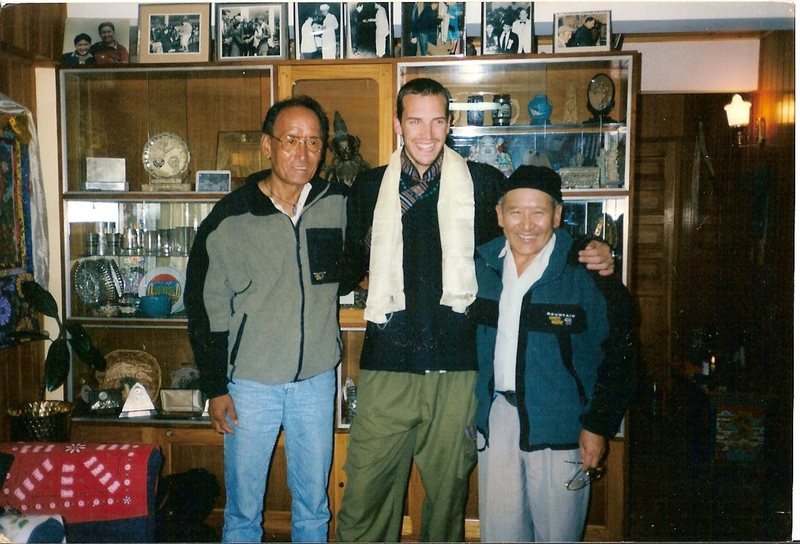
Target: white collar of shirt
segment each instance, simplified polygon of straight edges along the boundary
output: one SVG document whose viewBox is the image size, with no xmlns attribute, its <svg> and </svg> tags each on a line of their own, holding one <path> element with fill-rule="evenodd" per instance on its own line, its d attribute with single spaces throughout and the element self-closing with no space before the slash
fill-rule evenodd
<svg viewBox="0 0 800 544">
<path fill-rule="evenodd" d="M 521 275 L 517 274 L 514 258 L 507 240 L 498 257 L 503 258 L 503 286 L 499 302 L 499 312 L 497 336 L 495 347 L 494 356 L 495 389 L 499 391 L 516 391 L 515 376 L 516 372 L 518 335 L 522 300 L 527 291 L 541 278 L 549 263 L 555 244 L 555 231 L 544 247 L 531 261 Z"/>
</svg>

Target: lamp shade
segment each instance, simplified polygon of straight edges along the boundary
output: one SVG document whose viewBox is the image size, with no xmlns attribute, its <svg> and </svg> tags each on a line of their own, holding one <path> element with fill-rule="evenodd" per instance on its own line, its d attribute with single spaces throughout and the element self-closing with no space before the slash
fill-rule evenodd
<svg viewBox="0 0 800 544">
<path fill-rule="evenodd" d="M 751 103 L 742 99 L 741 95 L 735 94 L 732 99 L 731 103 L 724 106 L 726 112 L 728 123 L 730 127 L 736 127 L 747 126 L 749 122 Z"/>
</svg>

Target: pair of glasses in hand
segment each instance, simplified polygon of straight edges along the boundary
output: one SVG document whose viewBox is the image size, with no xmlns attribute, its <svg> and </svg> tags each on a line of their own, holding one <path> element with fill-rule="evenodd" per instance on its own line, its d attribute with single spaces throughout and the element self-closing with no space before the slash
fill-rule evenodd
<svg viewBox="0 0 800 544">
<path fill-rule="evenodd" d="M 579 469 L 570 480 L 565 483 L 566 488 L 571 491 L 576 491 L 582 489 L 588 485 L 593 481 L 599 479 L 603 473 L 602 467 L 590 470 L 585 470 Z"/>
</svg>

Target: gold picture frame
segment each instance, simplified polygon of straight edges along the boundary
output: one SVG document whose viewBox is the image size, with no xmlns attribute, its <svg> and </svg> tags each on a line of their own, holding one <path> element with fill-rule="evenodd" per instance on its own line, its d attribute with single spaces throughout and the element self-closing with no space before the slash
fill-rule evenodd
<svg viewBox="0 0 800 544">
<path fill-rule="evenodd" d="M 223 131 L 218 133 L 216 170 L 226 170 L 231 172 L 232 178 L 244 178 L 251 174 L 271 167 L 271 162 L 261 152 L 261 139 L 262 133 L 258 131 Z"/>
<path fill-rule="evenodd" d="M 176 63 L 207 62 L 210 57 L 210 25 L 211 5 L 207 3 L 189 3 L 185 4 L 139 4 L 138 63 Z"/>
</svg>

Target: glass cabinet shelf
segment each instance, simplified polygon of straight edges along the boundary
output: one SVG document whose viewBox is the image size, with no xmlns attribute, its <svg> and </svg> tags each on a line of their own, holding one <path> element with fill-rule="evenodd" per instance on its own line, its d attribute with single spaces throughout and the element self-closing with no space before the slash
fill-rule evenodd
<svg viewBox="0 0 800 544">
<path fill-rule="evenodd" d="M 449 145 L 470 160 L 492 164 L 508 176 L 520 165 L 529 164 L 551 167 L 561 174 L 565 191 L 627 191 L 630 185 L 630 153 L 628 120 L 632 118 L 634 57 L 629 54 L 610 53 L 580 57 L 564 56 L 542 56 L 496 61 L 481 59 L 429 61 L 416 60 L 397 63 L 398 86 L 418 77 L 427 77 L 439 81 L 450 91 L 453 122 Z"/>
<path fill-rule="evenodd" d="M 193 190 L 197 171 L 229 170 L 235 178 L 238 171 L 234 158 L 250 164 L 249 149 L 258 145 L 248 141 L 251 134 L 259 134 L 264 114 L 272 103 L 274 78 L 272 65 L 224 66 L 191 66 L 181 67 L 136 67 L 132 66 L 60 69 L 62 172 L 64 193 L 98 188 L 146 193 L 165 192 L 158 189 Z M 182 167 L 168 172 L 148 172 L 143 163 L 144 146 L 165 132 L 176 137 L 159 141 L 153 162 L 171 160 L 177 143 L 189 151 L 181 154 Z M 170 187 L 158 184 L 160 174 L 171 181 Z M 238 144 L 233 147 L 229 141 L 232 136 Z"/>
<path fill-rule="evenodd" d="M 66 302 L 67 318 L 115 319 L 185 319 L 183 295 L 188 257 L 199 225 L 214 205 L 213 201 L 187 201 L 167 200 L 131 201 L 66 200 L 64 204 L 66 229 L 64 242 L 68 281 Z M 169 311 L 164 315 L 146 314 L 140 304 L 142 296 L 161 294 L 171 297 Z"/>
</svg>

